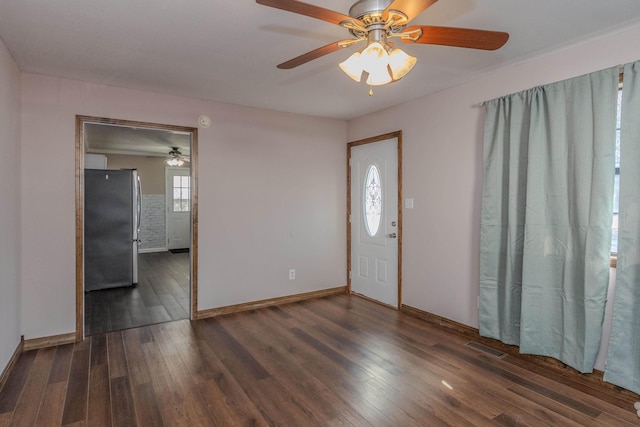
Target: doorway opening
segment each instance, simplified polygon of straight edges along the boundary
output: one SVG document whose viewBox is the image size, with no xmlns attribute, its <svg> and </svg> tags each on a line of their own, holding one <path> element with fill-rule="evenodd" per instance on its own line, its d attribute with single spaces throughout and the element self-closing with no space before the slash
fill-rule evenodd
<svg viewBox="0 0 640 427">
<path fill-rule="evenodd" d="M 349 143 L 347 147 L 348 166 L 347 193 L 347 253 L 348 291 L 373 301 L 399 310 L 402 305 L 402 181 L 402 131 L 382 135 Z"/>
<path fill-rule="evenodd" d="M 197 310 L 197 128 L 85 116 L 76 116 L 76 338 L 79 342 L 87 335 L 193 317 Z M 169 214 L 168 200 L 179 202 L 183 225 L 181 251 L 170 252 L 166 225 Z M 166 187 L 169 152 L 177 147 L 181 150 L 184 166 L 180 168 L 182 179 L 177 198 Z"/>
</svg>

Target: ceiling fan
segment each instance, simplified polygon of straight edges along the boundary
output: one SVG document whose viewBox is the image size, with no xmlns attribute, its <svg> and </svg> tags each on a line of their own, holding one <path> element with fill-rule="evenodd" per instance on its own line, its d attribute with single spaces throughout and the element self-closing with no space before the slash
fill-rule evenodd
<svg viewBox="0 0 640 427">
<path fill-rule="evenodd" d="M 185 156 L 179 151 L 179 147 L 172 147 L 168 154 L 165 161 L 167 165 L 174 167 L 182 167 L 185 162 L 189 162 L 189 157 Z"/>
<path fill-rule="evenodd" d="M 394 46 L 388 39 L 397 38 L 403 43 L 412 44 L 429 44 L 487 50 L 495 50 L 503 46 L 509 38 L 509 33 L 474 29 L 416 25 L 407 27 L 408 23 L 438 0 L 360 0 L 351 6 L 348 16 L 332 10 L 294 0 L 255 0 L 259 4 L 280 9 L 326 21 L 347 28 L 354 38 L 341 40 L 313 50 L 278 65 L 278 69 L 291 69 L 323 56 L 366 40 L 368 46 L 354 54 L 340 65 L 344 72 L 359 83 L 363 75 L 367 75 L 367 84 L 373 86 L 385 84 L 399 80 L 412 68 L 417 60 Z"/>
</svg>

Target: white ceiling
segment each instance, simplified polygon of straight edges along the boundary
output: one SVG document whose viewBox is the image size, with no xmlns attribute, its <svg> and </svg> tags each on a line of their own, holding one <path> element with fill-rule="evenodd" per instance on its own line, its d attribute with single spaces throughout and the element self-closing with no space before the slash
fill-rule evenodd
<svg viewBox="0 0 640 427">
<path fill-rule="evenodd" d="M 84 123 L 84 145 L 86 153 L 133 155 L 156 156 L 165 157 L 174 146 L 185 156 L 190 156 L 191 133 L 166 130 L 93 123 Z"/>
<path fill-rule="evenodd" d="M 259 5 L 252 0 L 108 0 L 1 0 L 0 5 L 0 36 L 23 71 L 257 107 L 342 119 L 350 119 L 450 87 L 492 68 L 565 46 L 596 35 L 640 22 L 640 0 L 440 0 L 414 20 L 413 24 L 467 27 L 508 32 L 512 37 L 502 49 L 492 52 L 439 46 L 403 45 L 404 51 L 418 58 L 418 63 L 404 79 L 394 84 L 376 88 L 374 97 L 368 96 L 368 87 L 350 79 L 336 66 L 359 47 L 347 48 L 291 70 L 276 70 L 276 65 L 318 47 L 349 37 L 347 30 L 326 22 Z M 338 0 L 306 0 L 311 3 L 347 14 L 352 1 Z"/>
</svg>

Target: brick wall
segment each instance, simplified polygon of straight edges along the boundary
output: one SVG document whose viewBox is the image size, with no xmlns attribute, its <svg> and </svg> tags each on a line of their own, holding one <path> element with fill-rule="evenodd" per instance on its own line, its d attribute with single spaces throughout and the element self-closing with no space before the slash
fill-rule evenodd
<svg viewBox="0 0 640 427">
<path fill-rule="evenodd" d="M 140 239 L 141 243 L 139 247 L 139 251 L 146 251 L 166 249 L 165 194 L 143 194 L 142 198 L 141 209 Z"/>
</svg>

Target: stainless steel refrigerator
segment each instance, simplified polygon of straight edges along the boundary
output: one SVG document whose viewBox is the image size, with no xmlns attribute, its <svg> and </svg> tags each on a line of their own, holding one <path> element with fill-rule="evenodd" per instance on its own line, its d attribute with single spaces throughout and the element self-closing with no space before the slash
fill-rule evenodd
<svg viewBox="0 0 640 427">
<path fill-rule="evenodd" d="M 85 278 L 84 289 L 87 291 L 135 285 L 138 280 L 138 242 L 141 208 L 141 186 L 137 171 L 129 169 L 111 170 L 85 169 L 84 228 L 84 274 Z"/>
</svg>

